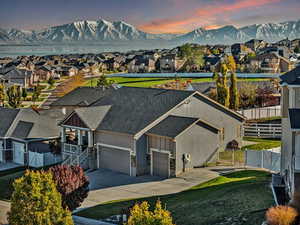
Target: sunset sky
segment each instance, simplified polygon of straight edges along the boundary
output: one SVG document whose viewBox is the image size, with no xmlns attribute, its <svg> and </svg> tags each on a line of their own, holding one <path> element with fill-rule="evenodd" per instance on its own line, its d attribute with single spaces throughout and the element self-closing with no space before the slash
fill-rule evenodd
<svg viewBox="0 0 300 225">
<path fill-rule="evenodd" d="M 279 22 L 300 19 L 299 13 L 300 9 L 300 0 L 1 0 L 0 11 L 0 28 L 38 29 L 80 20 L 90 20 L 105 19 L 111 21 L 115 21 L 122 20 L 133 25 L 144 31 L 151 33 L 184 33 L 200 27 L 204 27 L 208 29 L 212 29 L 229 24 L 239 27 L 256 23 Z"/>
</svg>

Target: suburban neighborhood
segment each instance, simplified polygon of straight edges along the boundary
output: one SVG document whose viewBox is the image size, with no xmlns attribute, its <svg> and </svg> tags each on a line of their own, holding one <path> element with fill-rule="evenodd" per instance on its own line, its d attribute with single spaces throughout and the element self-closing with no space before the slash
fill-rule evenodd
<svg viewBox="0 0 300 225">
<path fill-rule="evenodd" d="M 6 225 L 300 225 L 300 35 L 299 2 L 294 0 L 264 1 L 225 0 L 145 1 L 90 1 L 68 0 L 36 1 L 2 0 L 0 10 L 0 223 Z"/>
</svg>

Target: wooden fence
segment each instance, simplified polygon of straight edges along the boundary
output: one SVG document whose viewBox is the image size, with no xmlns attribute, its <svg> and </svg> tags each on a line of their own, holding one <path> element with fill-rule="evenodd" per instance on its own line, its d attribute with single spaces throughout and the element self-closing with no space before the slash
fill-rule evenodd
<svg viewBox="0 0 300 225">
<path fill-rule="evenodd" d="M 272 138 L 281 138 L 282 133 L 282 129 L 281 124 L 264 124 L 252 123 L 248 123 L 243 126 L 244 137 L 245 136 L 253 137 Z"/>
</svg>

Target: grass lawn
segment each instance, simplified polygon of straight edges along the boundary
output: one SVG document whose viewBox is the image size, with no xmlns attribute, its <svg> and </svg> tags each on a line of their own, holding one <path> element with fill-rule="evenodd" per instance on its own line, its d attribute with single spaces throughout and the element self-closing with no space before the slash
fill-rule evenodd
<svg viewBox="0 0 300 225">
<path fill-rule="evenodd" d="M 12 187 L 13 180 L 20 177 L 24 175 L 24 173 L 25 169 L 22 167 L 18 168 L 0 172 L 0 200 L 10 201 L 9 200 L 13 189 Z"/>
<path fill-rule="evenodd" d="M 257 144 L 253 144 L 244 146 L 242 148 L 243 150 L 247 149 L 252 150 L 260 150 L 276 148 L 281 146 L 281 140 L 275 139 L 270 139 L 258 138 L 248 137 L 244 137 L 243 141 L 244 140 L 246 141 L 257 142 Z"/>
<path fill-rule="evenodd" d="M 110 77 L 112 78 L 108 78 L 108 79 L 113 81 L 124 86 L 135 87 L 153 87 L 153 86 L 162 84 L 170 82 L 175 80 L 172 78 L 161 78 L 163 77 L 155 78 L 138 78 L 118 77 Z M 194 83 L 207 82 L 213 82 L 213 78 L 182 78 L 179 80 L 183 81 L 190 80 Z M 90 80 L 88 80 L 85 84 L 85 86 L 95 86 L 97 82 L 98 78 L 94 78 Z M 265 80 L 267 79 L 257 78 L 248 78 L 246 79 L 240 79 L 237 81 L 260 81 Z"/>
<path fill-rule="evenodd" d="M 122 200 L 104 203 L 91 208 L 86 209 L 77 213 L 80 216 L 97 219 L 105 219 L 112 215 L 120 214 L 121 210 L 130 206 L 136 202 L 140 202 L 144 200 L 148 200 L 152 206 L 158 198 L 166 205 L 167 209 L 171 211 L 175 223 L 179 225 L 209 225 L 226 224 L 230 225 L 234 224 L 253 225 L 260 225 L 264 219 L 265 210 L 274 204 L 270 187 L 269 189 L 270 174 L 262 171 L 247 170 L 249 171 L 241 171 L 228 174 L 198 185 L 188 190 L 175 194 L 138 199 L 128 200 Z"/>
</svg>

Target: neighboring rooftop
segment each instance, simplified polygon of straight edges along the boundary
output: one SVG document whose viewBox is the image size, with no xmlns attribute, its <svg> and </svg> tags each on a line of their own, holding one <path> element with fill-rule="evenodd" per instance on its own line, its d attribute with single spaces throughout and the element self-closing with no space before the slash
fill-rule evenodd
<svg viewBox="0 0 300 225">
<path fill-rule="evenodd" d="M 296 68 L 280 76 L 281 82 L 279 83 L 283 84 L 286 83 L 290 85 L 300 85 L 300 67 L 296 67 Z"/>
</svg>

